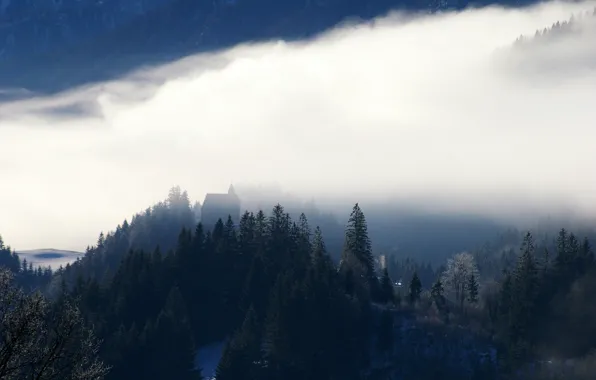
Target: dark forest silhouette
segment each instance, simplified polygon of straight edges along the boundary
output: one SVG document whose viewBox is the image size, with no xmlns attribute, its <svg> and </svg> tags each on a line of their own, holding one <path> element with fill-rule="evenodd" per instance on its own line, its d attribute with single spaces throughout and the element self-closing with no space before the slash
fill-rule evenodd
<svg viewBox="0 0 596 380">
<path fill-rule="evenodd" d="M 168 199 L 100 237 L 79 261 L 52 272 L 23 263 L 5 243 L 0 244 L 0 258 L 5 269 L 2 297 L 19 294 L 25 305 L 39 298 L 59 314 L 39 311 L 35 326 L 50 325 L 61 318 L 89 333 L 101 348 L 85 352 L 86 363 L 95 363 L 96 378 L 199 379 L 202 373 L 195 365 L 195 351 L 212 343 L 227 342 L 216 373 L 218 379 L 294 378 L 299 379 L 380 379 L 391 374 L 407 379 L 446 379 L 549 378 L 556 369 L 570 379 L 582 379 L 594 373 L 588 359 L 568 368 L 546 363 L 547 358 L 588 358 L 596 340 L 591 299 L 596 281 L 596 267 L 590 241 L 561 229 L 557 235 L 544 235 L 539 239 L 529 232 L 521 235 L 512 231 L 477 249 L 455 254 L 441 265 L 420 262 L 415 257 L 401 258 L 375 253 L 368 231 L 367 217 L 356 203 L 344 228 L 344 238 L 339 257 L 332 258 L 324 239 L 325 231 L 309 221 L 304 213 L 293 219 L 280 204 L 268 212 L 244 213 L 238 223 L 220 220 L 208 231 L 197 220 L 186 193 L 174 188 Z M 0 337 L 0 360 L 15 326 L 4 323 Z M 73 348 L 84 343 L 85 333 L 69 337 Z M 42 350 L 54 340 L 47 338 L 35 346 Z M 21 374 L 40 369 L 31 363 L 23 368 Z M 4 308 L 0 317 L 10 315 L 16 309 Z"/>
</svg>

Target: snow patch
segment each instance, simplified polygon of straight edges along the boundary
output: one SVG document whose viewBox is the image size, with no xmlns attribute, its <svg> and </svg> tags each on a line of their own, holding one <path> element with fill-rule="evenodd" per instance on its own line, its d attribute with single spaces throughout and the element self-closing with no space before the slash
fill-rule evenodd
<svg viewBox="0 0 596 380">
<path fill-rule="evenodd" d="M 195 367 L 200 368 L 204 379 L 209 380 L 215 378 L 215 371 L 220 360 L 225 346 L 225 341 L 222 341 L 199 348 L 195 358 Z"/>
</svg>

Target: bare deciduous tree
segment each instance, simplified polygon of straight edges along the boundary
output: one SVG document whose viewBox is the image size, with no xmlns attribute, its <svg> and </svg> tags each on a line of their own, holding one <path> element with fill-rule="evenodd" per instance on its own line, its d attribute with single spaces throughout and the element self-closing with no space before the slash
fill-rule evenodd
<svg viewBox="0 0 596 380">
<path fill-rule="evenodd" d="M 457 254 L 448 260 L 446 268 L 442 275 L 441 280 L 454 294 L 456 301 L 460 303 L 460 308 L 463 309 L 463 304 L 466 297 L 466 291 L 469 278 L 473 275 L 476 279 L 479 278 L 478 271 L 473 255 L 467 252 L 463 252 Z"/>
<path fill-rule="evenodd" d="M 12 272 L 0 268 L 0 380 L 102 380 L 110 369 L 98 358 L 99 343 L 90 328 L 86 327 L 79 310 L 72 302 L 65 300 L 55 303 L 51 303 L 38 293 L 27 294 L 14 284 Z"/>
</svg>

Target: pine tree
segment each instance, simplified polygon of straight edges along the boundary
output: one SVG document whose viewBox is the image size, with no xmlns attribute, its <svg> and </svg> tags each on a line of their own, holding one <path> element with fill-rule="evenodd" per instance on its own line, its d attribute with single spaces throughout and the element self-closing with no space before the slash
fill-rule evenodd
<svg viewBox="0 0 596 380">
<path fill-rule="evenodd" d="M 440 308 L 445 305 L 444 288 L 440 278 L 437 278 L 436 282 L 433 285 L 431 289 L 431 296 L 437 305 Z"/>
<path fill-rule="evenodd" d="M 393 347 L 394 343 L 394 320 L 393 316 L 389 310 L 383 310 L 380 317 L 377 340 L 377 347 L 380 352 L 384 354 L 389 353 Z"/>
<path fill-rule="evenodd" d="M 471 304 L 475 304 L 478 302 L 479 286 L 478 282 L 475 275 L 474 274 L 470 274 L 468 278 L 468 282 L 467 287 L 468 294 L 467 301 Z"/>
<path fill-rule="evenodd" d="M 569 254 L 569 243 L 568 245 L 569 238 L 566 230 L 564 228 L 559 231 L 556 243 L 557 247 L 557 254 L 555 258 L 555 267 L 560 281 L 566 281 L 569 274 L 569 270 L 571 265 L 572 260 Z"/>
<path fill-rule="evenodd" d="M 336 278 L 336 271 L 333 263 L 328 254 L 323 238 L 321 229 L 317 226 L 314 233 L 312 245 L 312 264 L 319 280 L 324 281 L 329 286 Z"/>
<path fill-rule="evenodd" d="M 344 270 L 342 281 L 343 279 L 344 290 L 348 296 L 354 296 L 356 291 L 356 280 L 353 269 L 350 267 L 346 267 L 348 268 Z"/>
<path fill-rule="evenodd" d="M 381 281 L 381 301 L 384 303 L 394 303 L 394 290 L 392 282 L 387 269 L 386 266 L 383 270 L 383 275 Z"/>
<path fill-rule="evenodd" d="M 294 333 L 291 329 L 291 322 L 293 318 L 290 314 L 290 307 L 292 300 L 291 276 L 287 274 L 280 274 L 272 290 L 266 320 L 265 326 L 264 349 L 265 357 L 268 363 L 268 371 L 273 378 L 282 378 L 287 376 L 288 367 L 291 363 L 292 354 L 294 346 L 292 339 Z"/>
<path fill-rule="evenodd" d="M 582 242 L 580 250 L 581 266 L 584 268 L 591 268 L 594 264 L 594 253 L 592 250 L 592 248 L 588 238 L 584 238 L 583 242 Z"/>
<path fill-rule="evenodd" d="M 256 313 L 260 319 L 263 319 L 267 311 L 267 306 L 270 287 L 270 282 L 266 273 L 264 264 L 261 257 L 257 256 L 252 259 L 250 268 L 246 278 L 241 300 L 241 308 L 247 312 L 248 312 L 249 307 L 253 307 Z"/>
<path fill-rule="evenodd" d="M 411 305 L 413 305 L 420 300 L 420 298 L 422 290 L 422 285 L 417 273 L 415 271 L 411 281 L 409 285 L 409 301 Z"/>
<path fill-rule="evenodd" d="M 312 254 L 314 263 L 319 262 L 327 253 L 325 244 L 323 239 L 322 232 L 319 226 L 317 226 L 314 233 L 313 242 L 312 246 L 313 246 Z"/>
<path fill-rule="evenodd" d="M 506 362 L 509 367 L 513 368 L 530 358 L 533 338 L 531 329 L 536 318 L 537 302 L 539 287 L 538 266 L 534 256 L 535 244 L 532 236 L 529 231 L 525 236 L 521 248 L 521 253 L 516 267 L 511 276 L 507 276 L 503 285 L 501 305 L 503 310 L 505 337 L 508 344 Z"/>
<path fill-rule="evenodd" d="M 196 380 L 201 379 L 200 371 L 194 367 L 195 348 L 185 304 L 179 289 L 175 287 L 170 291 L 163 310 L 159 314 L 154 325 L 147 327 L 148 345 L 152 350 L 152 378 L 170 378 Z M 162 362 L 168 363 L 168 366 L 160 366 Z"/>
<path fill-rule="evenodd" d="M 226 345 L 220 361 L 216 370 L 216 379 L 221 380 L 252 379 L 256 380 L 260 378 L 259 374 L 261 369 L 260 332 L 260 328 L 257 315 L 253 307 L 250 307 L 241 328 Z"/>
<path fill-rule="evenodd" d="M 361 296 L 370 297 L 371 290 L 374 290 L 377 280 L 374 269 L 374 260 L 372 252 L 372 248 L 368 233 L 366 220 L 364 215 L 357 202 L 352 211 L 346 228 L 344 249 L 342 253 L 342 261 L 340 265 L 340 269 L 347 277 L 347 270 L 351 268 L 356 292 Z"/>
<path fill-rule="evenodd" d="M 311 237 L 311 230 L 307 219 L 305 214 L 301 212 L 299 219 L 299 234 L 301 241 L 301 243 L 305 245 L 310 251 Z"/>
</svg>

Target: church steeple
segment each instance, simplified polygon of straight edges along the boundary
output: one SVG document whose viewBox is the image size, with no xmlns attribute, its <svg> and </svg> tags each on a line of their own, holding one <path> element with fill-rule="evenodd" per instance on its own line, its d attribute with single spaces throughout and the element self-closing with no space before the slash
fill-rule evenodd
<svg viewBox="0 0 596 380">
<path fill-rule="evenodd" d="M 234 188 L 232 184 L 230 184 L 228 191 L 228 195 L 236 195 L 235 189 Z"/>
</svg>

